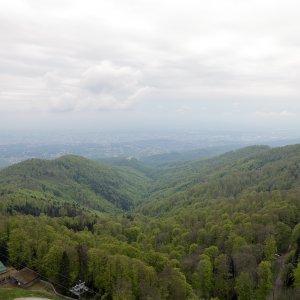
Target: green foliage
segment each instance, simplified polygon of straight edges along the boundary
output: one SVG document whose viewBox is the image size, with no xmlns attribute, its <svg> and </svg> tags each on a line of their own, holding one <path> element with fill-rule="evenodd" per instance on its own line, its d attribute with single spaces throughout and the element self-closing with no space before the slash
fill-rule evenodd
<svg viewBox="0 0 300 300">
<path fill-rule="evenodd" d="M 5 200 L 12 199 L 6 203 L 11 205 L 10 210 L 27 214 L 33 214 L 38 215 L 44 212 L 36 204 L 35 199 L 42 200 L 47 203 L 51 200 L 51 207 L 59 200 L 71 205 L 82 205 L 86 207 L 100 211 L 115 212 L 119 211 L 119 209 L 128 210 L 135 204 L 143 199 L 147 192 L 147 187 L 150 181 L 145 175 L 128 167 L 113 167 L 99 163 L 80 157 L 69 155 L 51 161 L 32 159 L 12 166 L 5 169 L 0 172 L 0 196 Z M 17 202 L 16 199 L 22 198 L 21 193 L 25 194 L 26 202 Z M 61 216 L 58 212 L 55 216 Z"/>
<path fill-rule="evenodd" d="M 294 286 L 299 288 L 300 286 L 300 261 L 297 265 L 297 266 L 294 271 Z"/>
<path fill-rule="evenodd" d="M 136 161 L 128 161 L 111 166 L 74 156 L 66 156 L 52 161 L 30 160 L 0 171 L 0 259 L 16 267 L 25 265 L 36 270 L 55 284 L 62 282 L 67 289 L 78 280 L 83 280 L 102 298 L 113 299 L 197 299 L 197 297 L 225 299 L 265 299 L 272 287 L 273 277 L 271 264 L 277 251 L 283 254 L 289 249 L 290 257 L 286 265 L 289 283 L 285 280 L 286 287 L 292 288 L 292 279 L 296 282 L 299 266 L 300 240 L 299 228 L 300 210 L 300 145 L 273 149 L 257 146 L 230 152 L 214 159 L 165 165 L 155 169 Z"/>
<path fill-rule="evenodd" d="M 66 251 L 64 251 L 62 255 L 61 260 L 59 263 L 59 270 L 57 274 L 56 273 L 57 279 L 57 283 L 59 283 L 61 287 L 60 289 L 62 293 L 66 294 L 67 292 L 68 294 L 68 289 L 64 287 L 69 287 L 71 284 L 70 271 L 71 273 L 70 260 Z"/>
<path fill-rule="evenodd" d="M 213 282 L 214 290 L 216 295 L 220 299 L 229 299 L 232 294 L 232 287 L 233 281 L 232 274 L 230 268 L 230 262 L 229 257 L 225 254 L 221 254 L 215 259 L 214 278 Z"/>
<path fill-rule="evenodd" d="M 238 297 L 239 300 L 252 300 L 254 297 L 253 291 L 254 287 L 254 283 L 253 282 L 250 278 L 248 273 L 242 272 L 237 279 L 235 287 Z M 260 298 L 263 299 L 265 298 Z"/>
<path fill-rule="evenodd" d="M 258 286 L 257 294 L 259 299 L 265 299 L 271 290 L 272 288 L 272 283 L 273 279 L 270 262 L 266 261 L 263 261 L 259 264 L 258 269 L 258 275 L 259 279 Z"/>
<path fill-rule="evenodd" d="M 206 298 L 210 297 L 211 288 L 212 290 L 213 278 L 213 267 L 209 257 L 204 254 L 200 256 L 200 260 L 198 264 L 196 273 L 194 275 L 194 286 L 198 287 L 200 295 Z"/>
<path fill-rule="evenodd" d="M 264 246 L 264 254 L 265 260 L 269 261 L 273 261 L 275 257 L 275 253 L 277 252 L 276 241 L 273 236 L 269 236 L 265 241 Z"/>
<path fill-rule="evenodd" d="M 284 285 L 286 288 L 290 288 L 294 283 L 294 270 L 295 268 L 293 264 L 292 263 L 288 263 L 284 266 L 282 274 L 282 278 Z"/>
</svg>

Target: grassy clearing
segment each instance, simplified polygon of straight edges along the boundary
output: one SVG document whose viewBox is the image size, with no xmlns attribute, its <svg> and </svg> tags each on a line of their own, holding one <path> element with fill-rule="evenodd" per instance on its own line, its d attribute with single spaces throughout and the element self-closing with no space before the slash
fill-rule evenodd
<svg viewBox="0 0 300 300">
<path fill-rule="evenodd" d="M 63 299 L 55 296 L 50 296 L 47 294 L 40 292 L 29 291 L 20 289 L 6 290 L 2 289 L 2 291 L 0 288 L 0 300 L 12 300 L 19 297 L 38 297 L 45 298 L 53 300 L 58 300 Z"/>
</svg>

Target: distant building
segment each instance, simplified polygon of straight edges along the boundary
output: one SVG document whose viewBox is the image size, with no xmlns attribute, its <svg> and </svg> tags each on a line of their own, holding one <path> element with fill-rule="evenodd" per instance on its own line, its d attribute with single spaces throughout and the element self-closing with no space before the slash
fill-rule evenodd
<svg viewBox="0 0 300 300">
<path fill-rule="evenodd" d="M 35 283 L 39 279 L 39 275 L 37 273 L 30 269 L 25 267 L 21 270 L 17 272 L 10 276 L 18 283 L 18 285 L 21 287 L 25 288 L 29 287 Z"/>
<path fill-rule="evenodd" d="M 7 271 L 7 269 L 4 264 L 0 261 L 0 274 L 6 273 Z"/>
</svg>

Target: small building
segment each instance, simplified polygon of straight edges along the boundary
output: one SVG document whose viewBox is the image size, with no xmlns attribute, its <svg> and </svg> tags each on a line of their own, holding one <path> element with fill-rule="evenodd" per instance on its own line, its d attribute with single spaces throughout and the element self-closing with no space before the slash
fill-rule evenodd
<svg viewBox="0 0 300 300">
<path fill-rule="evenodd" d="M 4 264 L 0 261 L 0 274 L 3 274 L 7 272 L 7 269 Z"/>
<path fill-rule="evenodd" d="M 25 288 L 29 287 L 38 281 L 39 277 L 39 276 L 37 273 L 30 269 L 26 267 L 21 270 L 17 272 L 10 276 L 18 283 L 18 285 L 21 287 Z"/>
</svg>

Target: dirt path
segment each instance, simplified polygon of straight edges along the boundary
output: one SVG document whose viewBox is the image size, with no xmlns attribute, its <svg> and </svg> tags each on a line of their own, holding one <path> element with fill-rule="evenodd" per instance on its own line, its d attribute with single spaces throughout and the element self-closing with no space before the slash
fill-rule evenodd
<svg viewBox="0 0 300 300">
<path fill-rule="evenodd" d="M 279 266 L 279 270 L 274 284 L 273 287 L 273 289 L 267 299 L 270 300 L 275 300 L 279 299 L 279 296 L 283 286 L 282 275 L 283 270 L 284 268 L 285 262 L 291 247 L 291 245 L 290 245 L 286 253 L 277 259 L 277 262 Z"/>
</svg>

